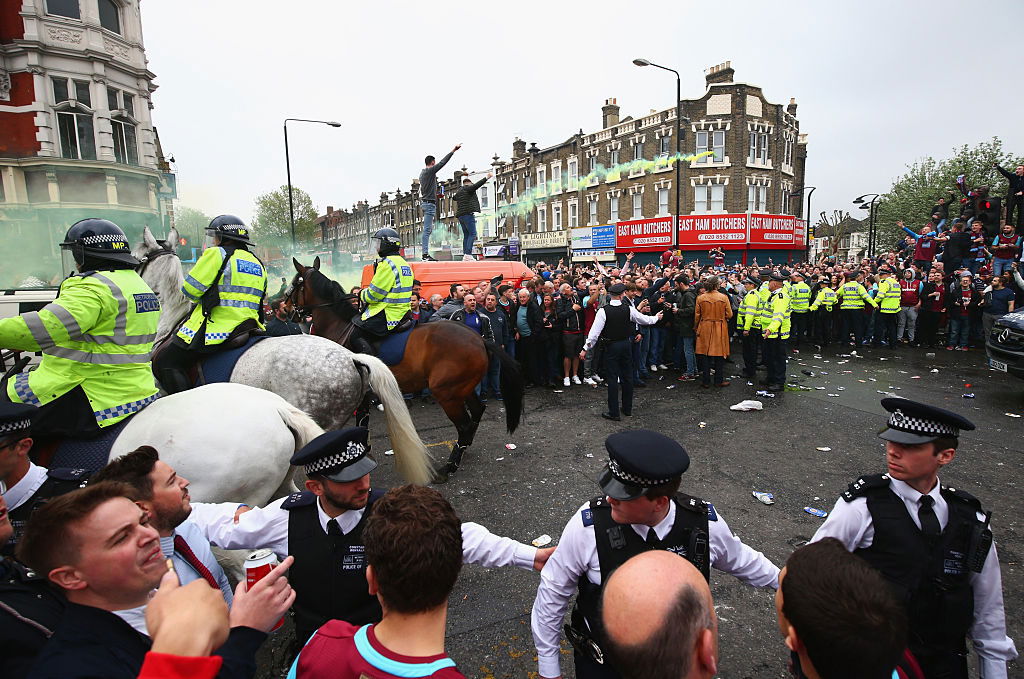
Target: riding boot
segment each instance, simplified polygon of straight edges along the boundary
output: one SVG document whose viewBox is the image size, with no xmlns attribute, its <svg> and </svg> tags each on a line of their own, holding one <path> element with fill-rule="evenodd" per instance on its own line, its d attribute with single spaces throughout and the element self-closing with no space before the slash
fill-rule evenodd
<svg viewBox="0 0 1024 679">
<path fill-rule="evenodd" d="M 187 374 L 180 370 L 169 368 L 165 368 L 161 371 L 160 378 L 160 383 L 164 390 L 169 394 L 174 394 L 191 389 L 193 385 Z"/>
<path fill-rule="evenodd" d="M 372 346 L 369 341 L 360 335 L 354 338 L 351 342 L 354 349 L 354 353 L 366 354 L 368 355 L 375 356 L 376 354 Z"/>
</svg>

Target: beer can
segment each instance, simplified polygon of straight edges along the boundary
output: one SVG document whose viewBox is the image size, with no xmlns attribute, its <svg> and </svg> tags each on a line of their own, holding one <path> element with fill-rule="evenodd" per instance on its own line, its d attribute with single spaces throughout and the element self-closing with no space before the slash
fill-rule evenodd
<svg viewBox="0 0 1024 679">
<path fill-rule="evenodd" d="M 279 563 L 275 553 L 269 549 L 259 549 L 249 554 L 244 562 L 244 566 L 246 578 L 246 591 L 247 591 L 272 571 Z M 283 624 L 284 618 L 283 616 L 274 626 L 271 631 L 277 631 Z"/>
</svg>

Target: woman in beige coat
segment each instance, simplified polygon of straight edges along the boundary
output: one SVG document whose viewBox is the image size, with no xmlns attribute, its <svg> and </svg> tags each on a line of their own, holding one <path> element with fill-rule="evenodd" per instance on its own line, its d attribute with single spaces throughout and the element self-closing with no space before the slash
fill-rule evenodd
<svg viewBox="0 0 1024 679">
<path fill-rule="evenodd" d="M 695 351 L 702 376 L 702 388 L 710 388 L 710 371 L 713 366 L 715 373 L 715 385 L 719 387 L 727 386 L 729 381 L 724 380 L 724 360 L 730 353 L 728 321 L 732 316 L 731 304 L 727 296 L 719 292 L 719 280 L 717 276 L 711 276 L 702 287 L 704 291 L 696 300 L 695 320 L 696 342 Z"/>
</svg>

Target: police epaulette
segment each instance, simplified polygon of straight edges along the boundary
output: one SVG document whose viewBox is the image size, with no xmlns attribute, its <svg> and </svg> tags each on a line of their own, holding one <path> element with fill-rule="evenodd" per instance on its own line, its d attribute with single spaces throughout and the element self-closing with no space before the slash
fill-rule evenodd
<svg viewBox="0 0 1024 679">
<path fill-rule="evenodd" d="M 976 497 L 965 491 L 949 487 L 943 486 L 941 488 L 941 492 L 948 498 L 952 497 L 971 506 L 971 508 L 978 512 L 982 512 L 982 506 L 980 502 Z"/>
<path fill-rule="evenodd" d="M 290 494 L 282 504 L 282 509 L 289 510 L 311 505 L 315 501 L 316 495 L 309 491 L 303 491 Z"/>
<path fill-rule="evenodd" d="M 863 476 L 853 483 L 849 484 L 848 489 L 840 495 L 846 502 L 851 502 L 858 497 L 862 496 L 869 490 L 879 488 L 888 487 L 890 478 L 887 474 L 877 474 L 875 475 Z"/>
<path fill-rule="evenodd" d="M 680 507 L 687 510 L 702 515 L 706 515 L 710 521 L 717 521 L 717 513 L 712 504 L 700 498 L 687 495 L 683 493 L 676 493 L 676 500 Z"/>
<path fill-rule="evenodd" d="M 52 478 L 63 481 L 78 481 L 85 482 L 91 476 L 92 472 L 86 469 L 78 468 L 51 468 L 47 470 L 47 475 Z"/>
</svg>

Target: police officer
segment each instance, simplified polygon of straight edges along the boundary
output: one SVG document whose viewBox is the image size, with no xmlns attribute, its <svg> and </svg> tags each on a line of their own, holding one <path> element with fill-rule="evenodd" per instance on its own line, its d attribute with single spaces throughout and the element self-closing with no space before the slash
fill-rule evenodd
<svg viewBox="0 0 1024 679">
<path fill-rule="evenodd" d="M 12 558 L 2 557 L 0 561 L 0 675 L 6 679 L 22 679 L 28 675 L 36 657 L 46 643 L 63 615 L 65 604 L 64 599 L 48 586 L 48 579 Z M 4 547 L 13 532 L 4 497 L 0 494 L 0 548 Z"/>
<path fill-rule="evenodd" d="M 30 434 L 33 419 L 38 413 L 38 409 L 28 405 L 0 401 L 0 491 L 7 505 L 7 518 L 12 526 L 12 533 L 0 548 L 0 554 L 12 555 L 32 512 L 47 500 L 82 486 L 90 474 L 83 469 L 45 469 L 30 461 L 29 454 L 34 442 Z"/>
<path fill-rule="evenodd" d="M 832 339 L 831 335 L 833 320 L 833 307 L 837 304 L 838 297 L 827 275 L 823 275 L 816 294 L 814 301 L 809 308 L 811 313 L 815 313 L 816 337 L 823 348 L 829 345 Z"/>
<path fill-rule="evenodd" d="M 360 300 L 365 306 L 359 317 L 352 321 L 356 327 L 352 337 L 352 347 L 359 353 L 374 354 L 371 342 L 378 340 L 397 328 L 402 320 L 410 311 L 410 301 L 413 282 L 412 268 L 404 258 L 399 254 L 402 246 L 398 233 L 392 228 L 383 228 L 374 233 L 371 244 L 381 259 L 377 262 L 374 275 L 370 283 L 360 293 Z"/>
<path fill-rule="evenodd" d="M 786 277 L 780 273 L 772 273 L 768 282 L 770 296 L 764 302 L 761 317 L 761 326 L 764 361 L 767 367 L 765 382 L 770 392 L 783 392 L 786 379 L 787 350 L 786 345 L 790 335 L 791 322 L 790 317 L 791 312 L 789 298 L 783 287 Z"/>
<path fill-rule="evenodd" d="M 809 307 L 811 292 L 810 286 L 805 282 L 803 273 L 799 271 L 793 271 L 790 276 L 791 282 L 788 288 L 788 293 L 790 297 L 791 311 L 791 337 L 795 346 L 799 346 L 802 341 L 809 339 L 810 332 L 809 313 Z"/>
<path fill-rule="evenodd" d="M 879 276 L 878 291 L 875 299 L 878 303 L 874 336 L 874 346 L 880 345 L 895 348 L 897 341 L 897 320 L 900 309 L 900 303 L 902 292 L 900 284 L 894 279 L 892 269 L 887 266 L 883 266 L 878 269 Z"/>
<path fill-rule="evenodd" d="M 683 446 L 659 433 L 640 429 L 611 434 L 605 441 L 610 458 L 598 481 L 604 494 L 583 504 L 565 526 L 558 547 L 543 571 L 532 613 L 532 630 L 538 653 L 540 677 L 560 677 L 559 632 L 569 600 L 578 587 L 579 593 L 567 634 L 574 647 L 576 676 L 582 679 L 619 677 L 618 673 L 604 660 L 604 636 L 598 607 L 602 585 L 612 571 L 631 557 L 649 549 L 666 549 L 688 560 L 709 579 L 712 566 L 757 587 L 777 587 L 779 569 L 762 554 L 750 548 L 735 536 L 711 503 L 678 492 L 682 476 L 691 462 Z"/>
<path fill-rule="evenodd" d="M 855 340 L 849 346 L 858 346 L 864 343 L 864 335 L 866 328 L 866 321 L 864 313 L 865 304 L 871 304 L 874 308 L 878 306 L 876 300 L 872 298 L 858 279 L 860 272 L 849 271 L 844 274 L 845 281 L 836 293 L 841 301 L 841 311 L 843 320 L 842 341 L 846 341 L 852 331 Z"/>
<path fill-rule="evenodd" d="M 62 282 L 56 299 L 39 311 L 0 320 L 0 348 L 44 353 L 37 369 L 15 375 L 7 386 L 6 397 L 13 401 L 40 407 L 34 421 L 36 437 L 93 438 L 156 399 L 157 391 L 151 371 L 150 357 L 161 310 L 155 294 L 134 269 L 140 263 L 131 254 L 125 233 L 109 220 L 88 218 L 73 224 L 60 247 L 72 255 L 77 272 Z"/>
<path fill-rule="evenodd" d="M 621 421 L 619 406 L 619 390 L 621 382 L 622 396 L 622 413 L 631 417 L 633 402 L 633 375 L 632 344 L 634 323 L 647 326 L 657 323 L 664 315 L 660 310 L 654 317 L 639 313 L 634 306 L 623 302 L 622 297 L 626 289 L 622 283 L 616 283 L 608 289 L 610 300 L 607 305 L 598 310 L 583 349 L 580 353 L 580 359 L 585 361 L 586 353 L 600 340 L 604 345 L 605 376 L 608 392 L 608 410 L 600 416 L 613 421 Z"/>
<path fill-rule="evenodd" d="M 989 525 L 991 513 L 984 513 L 978 500 L 965 491 L 944 486 L 938 480 L 938 471 L 955 458 L 960 430 L 972 430 L 976 427 L 964 417 L 943 409 L 901 398 L 884 398 L 880 403 L 890 414 L 887 427 L 878 436 L 886 441 L 887 473 L 861 477 L 845 491 L 811 541 L 834 536 L 884 574 L 908 609 L 910 636 L 909 645 L 928 679 L 967 678 L 965 636 L 970 635 L 979 658 L 982 676 L 988 679 L 1007 677 L 1006 662 L 1017 656 L 1013 641 L 1006 636 L 1000 568 Z"/>
<path fill-rule="evenodd" d="M 369 594 L 366 581 L 362 529 L 375 501 L 384 493 L 370 488 L 370 474 L 378 465 L 370 455 L 367 430 L 360 426 L 322 434 L 292 456 L 291 464 L 303 467 L 307 477 L 306 490 L 278 500 L 265 507 L 236 515 L 238 503 L 205 504 L 193 503 L 190 519 L 212 544 L 227 549 L 271 548 L 282 559 L 289 554 L 296 558 L 288 576 L 297 596 L 293 608 L 297 639 L 306 640 L 327 620 L 336 618 L 357 625 L 380 621 L 382 614 L 377 598 Z M 491 534 L 485 527 L 474 523 L 462 524 L 464 561 L 491 567 L 513 564 L 526 569 L 541 569 L 552 549 L 542 550 Z"/>
<path fill-rule="evenodd" d="M 761 299 L 758 293 L 757 288 L 760 282 L 752 277 L 748 277 L 743 280 L 745 293 L 738 310 L 737 328 L 742 334 L 742 347 L 744 363 L 743 376 L 749 378 L 756 377 L 757 353 L 761 338 L 760 329 L 760 309 Z"/>
<path fill-rule="evenodd" d="M 268 280 L 265 268 L 257 256 L 247 249 L 251 242 L 248 228 L 240 218 L 232 215 L 220 215 L 212 220 L 205 232 L 213 238 L 214 246 L 206 249 L 184 281 L 182 291 L 195 305 L 189 317 L 178 330 L 174 339 L 158 353 L 156 373 L 164 389 L 169 393 L 184 391 L 192 387 L 187 371 L 204 354 L 213 353 L 223 348 L 226 341 L 243 333 L 263 330 L 263 301 L 266 296 Z"/>
</svg>

